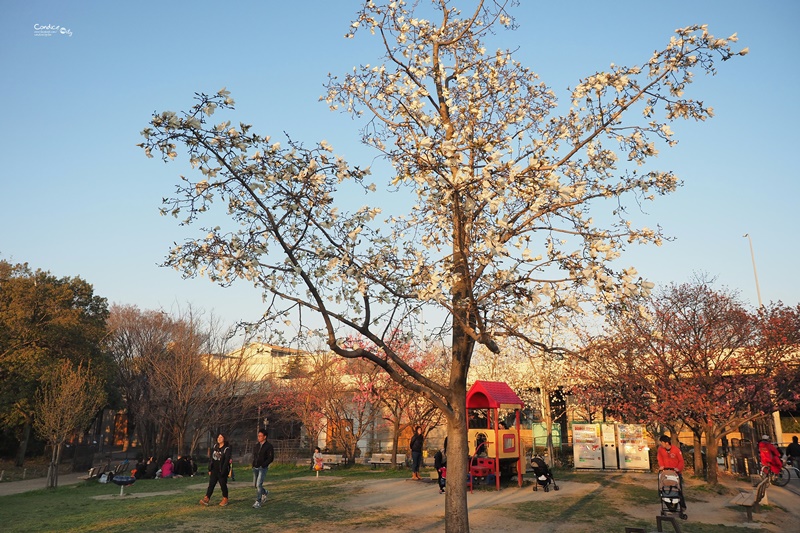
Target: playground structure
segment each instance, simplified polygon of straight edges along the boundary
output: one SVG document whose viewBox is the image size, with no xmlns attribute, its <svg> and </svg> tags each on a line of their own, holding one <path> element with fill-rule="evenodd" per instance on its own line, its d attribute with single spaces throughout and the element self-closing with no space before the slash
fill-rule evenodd
<svg viewBox="0 0 800 533">
<path fill-rule="evenodd" d="M 517 473 L 518 485 L 522 487 L 525 468 L 522 463 L 522 446 L 520 440 L 520 410 L 524 408 L 524 404 L 518 396 L 505 382 L 479 381 L 474 383 L 467 394 L 466 400 L 468 415 L 469 471 L 471 479 L 484 478 L 494 474 L 496 490 L 500 489 L 501 475 L 510 476 Z M 514 426 L 506 428 L 501 416 L 501 411 L 514 411 Z"/>
</svg>

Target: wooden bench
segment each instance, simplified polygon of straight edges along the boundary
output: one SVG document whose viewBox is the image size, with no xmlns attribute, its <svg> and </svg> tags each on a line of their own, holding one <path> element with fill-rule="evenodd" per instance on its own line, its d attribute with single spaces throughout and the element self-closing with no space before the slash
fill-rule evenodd
<svg viewBox="0 0 800 533">
<path fill-rule="evenodd" d="M 769 484 L 769 478 L 764 478 L 754 490 L 746 491 L 740 491 L 740 494 L 733 498 L 730 503 L 733 504 L 745 507 L 748 521 L 753 521 L 752 514 L 754 509 L 758 510 L 760 503 L 766 495 L 766 490 Z"/>
<path fill-rule="evenodd" d="M 322 454 L 323 460 L 323 469 L 329 470 L 334 467 L 338 467 L 346 463 L 344 455 L 330 454 Z M 313 469 L 313 457 L 310 464 Z"/>
<path fill-rule="evenodd" d="M 391 453 L 373 453 L 370 458 L 369 463 L 375 468 L 379 465 L 391 465 L 392 455 Z M 396 454 L 396 465 L 401 467 L 405 464 L 406 460 L 406 454 Z"/>
<path fill-rule="evenodd" d="M 333 453 L 322 453 L 322 468 L 325 470 L 330 470 L 335 467 L 347 464 L 347 459 L 345 459 L 344 455 L 337 455 Z M 308 464 L 305 459 L 297 462 L 297 466 L 310 465 L 312 470 L 314 469 L 314 459 L 313 456 Z"/>
</svg>

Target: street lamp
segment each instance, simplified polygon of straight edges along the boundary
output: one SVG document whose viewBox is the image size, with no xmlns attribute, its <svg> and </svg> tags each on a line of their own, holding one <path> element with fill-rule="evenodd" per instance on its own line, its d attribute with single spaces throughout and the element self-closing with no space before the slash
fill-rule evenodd
<svg viewBox="0 0 800 533">
<path fill-rule="evenodd" d="M 759 307 L 763 307 L 760 291 L 754 255 L 752 240 L 748 232 L 742 236 L 748 238 L 751 256 L 752 263 L 754 272 L 755 282 Z"/>
<path fill-rule="evenodd" d="M 759 308 L 763 308 L 763 304 L 761 298 L 755 261 L 752 240 L 748 232 L 742 236 L 748 238 L 755 279 Z M 776 438 L 777 443 L 781 443 L 783 439 L 782 427 L 780 417 L 780 411 L 774 411 L 772 414 L 773 421 Z"/>
</svg>

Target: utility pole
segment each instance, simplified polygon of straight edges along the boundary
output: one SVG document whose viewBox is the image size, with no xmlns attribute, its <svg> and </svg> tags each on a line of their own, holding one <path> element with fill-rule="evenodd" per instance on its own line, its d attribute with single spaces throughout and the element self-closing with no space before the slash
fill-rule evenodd
<svg viewBox="0 0 800 533">
<path fill-rule="evenodd" d="M 742 236 L 748 238 L 751 256 L 751 259 L 754 273 L 757 296 L 759 308 L 763 307 L 763 304 L 761 296 L 760 291 L 757 272 L 752 241 L 749 232 Z"/>
<path fill-rule="evenodd" d="M 743 237 L 748 238 L 755 280 L 759 309 L 763 308 L 763 304 L 760 292 L 753 247 L 752 240 L 748 232 Z M 782 427 L 780 419 L 780 412 L 775 410 L 772 414 L 775 434 L 776 445 L 780 446 L 782 444 L 783 436 Z"/>
</svg>

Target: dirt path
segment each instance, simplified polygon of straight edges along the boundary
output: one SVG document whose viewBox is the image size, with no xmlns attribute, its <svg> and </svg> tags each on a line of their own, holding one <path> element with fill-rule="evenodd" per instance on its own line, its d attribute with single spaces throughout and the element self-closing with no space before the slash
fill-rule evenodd
<svg viewBox="0 0 800 533">
<path fill-rule="evenodd" d="M 389 522 L 382 524 L 381 530 L 392 533 L 425 532 L 443 531 L 445 500 L 433 483 L 382 479 L 346 483 L 343 492 L 350 494 L 343 505 L 354 510 L 371 510 L 385 513 Z M 583 483 L 564 481 L 559 483 L 561 491 L 533 492 L 530 486 L 506 488 L 500 491 L 477 490 L 467 496 L 470 513 L 470 528 L 474 531 L 546 533 L 556 532 L 573 533 L 581 530 L 581 526 L 572 521 L 533 522 L 514 519 L 513 506 L 528 502 L 540 503 L 545 507 L 549 501 L 556 505 L 560 499 L 579 499 L 604 490 L 604 495 L 614 500 L 613 488 L 603 487 L 598 483 Z M 728 505 L 734 494 L 699 490 L 689 492 L 689 519 L 686 524 L 686 530 L 693 523 L 746 527 L 763 531 L 786 533 L 790 531 L 800 531 L 800 498 L 783 488 L 771 487 L 768 494 L 771 506 L 754 515 L 754 522 L 747 524 L 744 509 Z M 660 502 L 656 500 L 650 504 L 632 505 L 620 510 L 630 517 L 643 520 L 652 525 L 652 531 L 656 529 L 655 518 L 660 512 Z M 625 474 L 625 483 L 652 489 L 653 475 Z M 734 492 L 736 487 L 749 490 L 748 484 L 731 481 L 730 488 Z M 374 524 L 363 528 L 352 528 L 352 532 L 374 531 Z M 620 532 L 625 524 L 626 518 L 619 513 Z M 585 531 L 594 531 L 588 521 Z M 703 484 L 689 482 L 691 486 Z"/>
</svg>

